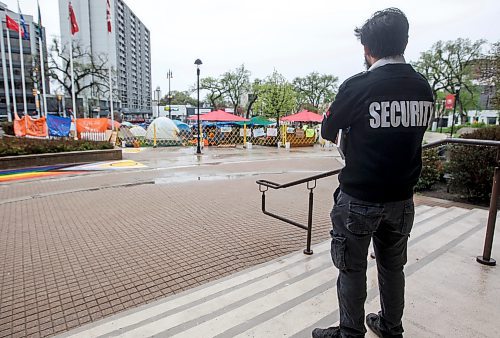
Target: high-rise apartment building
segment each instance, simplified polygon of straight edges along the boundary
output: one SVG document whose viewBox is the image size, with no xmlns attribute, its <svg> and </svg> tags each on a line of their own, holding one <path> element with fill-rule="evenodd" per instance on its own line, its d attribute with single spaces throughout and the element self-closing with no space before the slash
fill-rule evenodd
<svg viewBox="0 0 500 338">
<path fill-rule="evenodd" d="M 29 35 L 29 39 L 22 39 L 22 45 L 24 64 L 25 83 L 27 103 L 27 110 L 32 115 L 37 108 L 33 89 L 37 88 L 40 90 L 41 86 L 40 57 L 40 49 L 38 24 L 34 22 L 32 16 L 23 13 Z M 0 50 L 0 119 L 7 119 L 7 98 L 5 90 L 5 82 L 8 86 L 10 106 L 10 112 L 14 112 L 13 105 L 9 58 L 7 48 L 8 47 L 6 21 L 6 14 L 19 23 L 19 16 L 17 12 L 9 10 L 5 4 L 0 1 L 0 22 L 2 25 L 4 51 Z M 14 31 L 9 31 L 10 38 L 12 62 L 16 105 L 18 113 L 21 117 L 24 111 L 24 104 L 22 86 L 20 50 L 18 33 Z M 47 52 L 44 29 L 42 27 L 42 39 L 45 69 L 47 74 Z M 49 77 L 46 75 L 46 89 L 48 94 L 50 91 L 49 82 Z M 5 77 L 4 74 L 4 65 L 5 67 Z"/>
<path fill-rule="evenodd" d="M 74 42 L 90 51 L 92 55 L 106 55 L 114 71 L 114 91 L 118 94 L 118 98 L 121 103 L 122 112 L 138 114 L 152 114 L 151 97 L 151 79 L 150 32 L 141 21 L 122 0 L 110 0 L 112 27 L 112 34 L 108 33 L 106 10 L 107 6 L 107 0 L 73 0 L 72 4 L 80 31 L 74 35 Z M 68 0 L 59 0 L 61 42 L 68 47 L 71 36 L 69 18 Z"/>
</svg>

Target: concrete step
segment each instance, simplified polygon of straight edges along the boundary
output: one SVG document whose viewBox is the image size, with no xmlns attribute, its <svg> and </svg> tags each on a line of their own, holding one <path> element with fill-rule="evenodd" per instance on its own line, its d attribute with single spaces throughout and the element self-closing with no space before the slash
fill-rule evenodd
<svg viewBox="0 0 500 338">
<path fill-rule="evenodd" d="M 140 337 L 309 337 L 313 327 L 329 327 L 339 319 L 335 283 L 337 272 L 332 265 L 329 252 L 331 246 L 328 241 L 314 246 L 314 255 L 310 256 L 295 253 L 188 291 L 150 304 L 129 310 L 64 334 L 63 337 L 101 337 L 105 336 Z M 423 274 L 427 280 L 436 279 L 435 275 L 428 276 L 422 273 L 431 268 L 452 250 L 473 236 L 478 243 L 474 253 L 457 253 L 460 262 L 465 265 L 472 264 L 470 258 L 482 252 L 482 243 L 487 215 L 486 210 L 421 206 L 416 209 L 415 225 L 409 242 L 408 263 L 405 270 L 408 285 L 414 285 L 407 293 L 418 296 L 419 282 L 411 284 L 414 276 Z M 368 258 L 368 285 L 367 310 L 376 311 L 379 307 L 375 260 Z M 430 336 L 414 334 L 419 329 L 418 322 L 412 321 L 407 330 L 408 337 Z M 443 327 L 425 329 L 437 336 L 442 335 Z M 412 300 L 407 298 L 407 317 L 412 308 Z M 482 334 L 488 326 L 482 326 L 483 330 L 464 331 Z M 447 267 L 455 272 L 455 266 Z M 454 337 L 462 337 L 455 332 Z M 367 337 L 375 337 L 368 332 Z"/>
</svg>

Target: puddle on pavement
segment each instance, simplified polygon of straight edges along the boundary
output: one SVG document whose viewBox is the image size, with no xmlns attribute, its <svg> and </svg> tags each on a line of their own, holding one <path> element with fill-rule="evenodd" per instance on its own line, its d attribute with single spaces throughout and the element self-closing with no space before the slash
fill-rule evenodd
<svg viewBox="0 0 500 338">
<path fill-rule="evenodd" d="M 273 175 L 289 173 L 314 174 L 320 173 L 317 171 L 281 171 L 279 172 L 248 172 L 238 173 L 224 174 L 202 175 L 177 175 L 166 177 L 158 178 L 154 180 L 154 184 L 161 184 L 184 183 L 196 181 L 211 181 L 228 180 L 232 180 L 244 178 L 253 177 L 260 175 Z"/>
</svg>

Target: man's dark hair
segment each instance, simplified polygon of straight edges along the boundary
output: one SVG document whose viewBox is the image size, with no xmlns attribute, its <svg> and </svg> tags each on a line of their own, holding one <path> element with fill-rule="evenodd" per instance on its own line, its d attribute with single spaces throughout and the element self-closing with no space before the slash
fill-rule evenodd
<svg viewBox="0 0 500 338">
<path fill-rule="evenodd" d="M 369 49 L 372 56 L 377 58 L 381 58 L 389 56 L 401 55 L 404 53 L 408 40 L 409 23 L 404 13 L 400 10 L 396 8 L 389 8 L 381 11 L 377 11 L 362 27 L 354 30 L 357 38 L 360 39 L 361 43 Z"/>
</svg>

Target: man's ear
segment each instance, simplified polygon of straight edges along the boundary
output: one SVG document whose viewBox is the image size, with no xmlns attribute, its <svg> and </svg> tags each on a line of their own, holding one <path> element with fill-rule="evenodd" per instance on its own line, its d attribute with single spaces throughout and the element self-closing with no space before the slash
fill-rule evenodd
<svg viewBox="0 0 500 338">
<path fill-rule="evenodd" d="M 379 58 L 374 57 L 371 53 L 371 52 L 367 46 L 363 46 L 364 48 L 364 53 L 366 58 L 369 62 L 370 65 L 374 64 L 378 59 Z"/>
<path fill-rule="evenodd" d="M 371 53 L 368 47 L 366 46 L 362 46 L 364 47 L 364 51 L 365 55 L 368 55 L 366 56 L 371 57 Z"/>
</svg>

